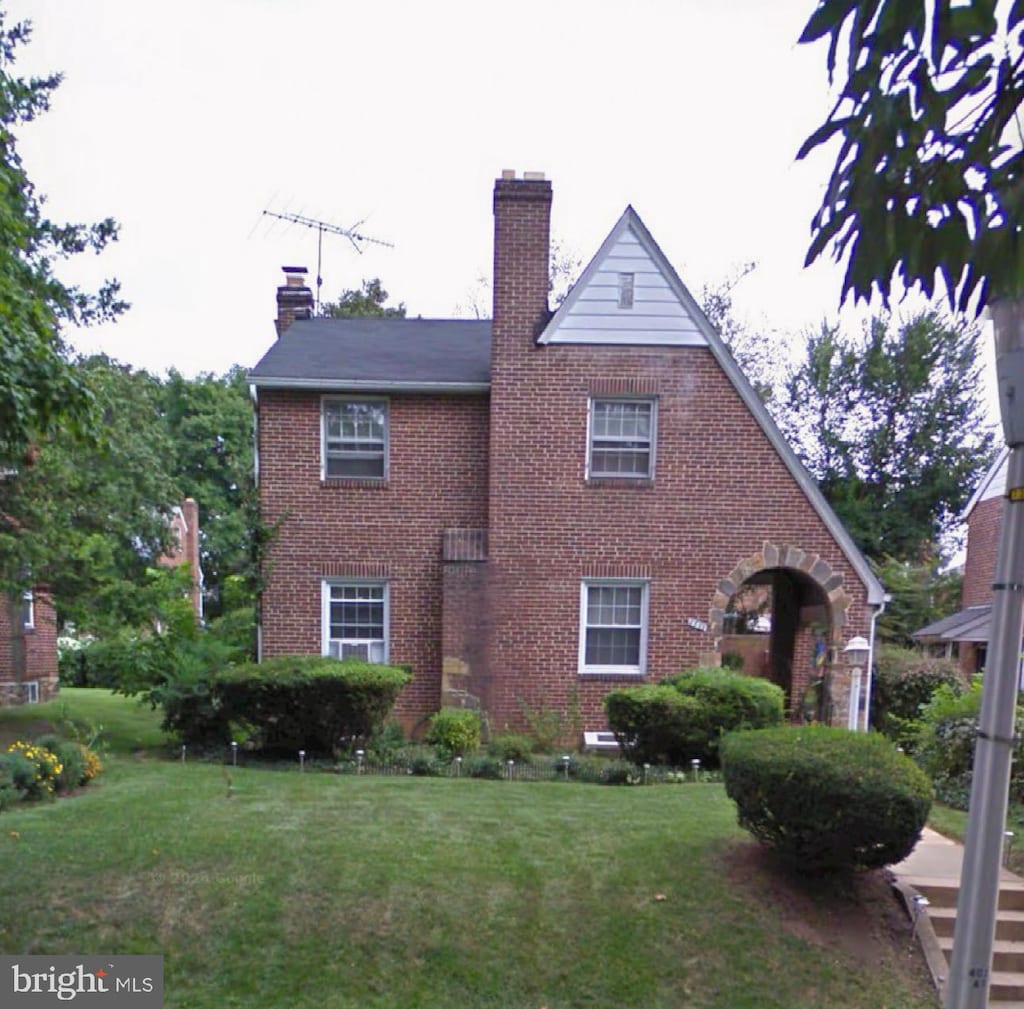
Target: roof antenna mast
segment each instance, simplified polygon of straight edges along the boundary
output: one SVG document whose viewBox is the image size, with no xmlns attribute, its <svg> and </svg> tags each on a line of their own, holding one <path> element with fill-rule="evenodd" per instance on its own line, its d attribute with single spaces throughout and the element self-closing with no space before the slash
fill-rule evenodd
<svg viewBox="0 0 1024 1009">
<path fill-rule="evenodd" d="M 393 248 L 393 243 L 365 235 L 357 230 L 366 219 L 358 221 L 348 229 L 342 227 L 294 213 L 279 213 L 264 209 L 263 215 L 317 230 L 317 264 L 315 313 L 320 316 L 322 278 L 321 274 L 322 256 L 322 243 L 324 232 L 348 238 L 357 252 L 362 254 L 361 243 L 370 243 Z"/>
</svg>

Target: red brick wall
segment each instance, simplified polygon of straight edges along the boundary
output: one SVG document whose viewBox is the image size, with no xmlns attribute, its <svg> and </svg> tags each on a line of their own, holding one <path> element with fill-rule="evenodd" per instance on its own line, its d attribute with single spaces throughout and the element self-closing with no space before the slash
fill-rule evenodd
<svg viewBox="0 0 1024 1009">
<path fill-rule="evenodd" d="M 438 708 L 440 701 L 441 631 L 441 531 L 447 527 L 485 527 L 487 502 L 487 397 L 434 397 L 410 395 L 389 396 L 389 479 L 385 484 L 320 481 L 320 394 L 261 390 L 259 403 L 260 492 L 265 521 L 281 520 L 280 531 L 270 550 L 270 577 L 261 607 L 263 655 L 321 651 L 321 580 L 327 576 L 385 577 L 390 591 L 390 662 L 412 665 L 415 679 L 400 697 L 397 714 L 409 724 Z"/>
<path fill-rule="evenodd" d="M 1000 496 L 978 502 L 968 517 L 967 549 L 962 592 L 962 607 L 966 607 L 991 603 L 1003 500 Z"/>
<path fill-rule="evenodd" d="M 28 698 L 24 684 L 33 681 L 38 684 L 39 701 L 46 701 L 58 692 L 57 639 L 56 615 L 50 598 L 44 591 L 38 590 L 34 593 L 34 627 L 22 627 L 22 603 L 20 598 L 1 597 L 0 602 L 0 704 L 22 703 Z"/>
</svg>

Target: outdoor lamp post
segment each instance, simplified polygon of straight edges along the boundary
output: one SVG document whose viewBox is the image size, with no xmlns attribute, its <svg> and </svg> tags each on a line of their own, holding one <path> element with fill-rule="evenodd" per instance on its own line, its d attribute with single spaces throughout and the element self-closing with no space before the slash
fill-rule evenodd
<svg viewBox="0 0 1024 1009">
<path fill-rule="evenodd" d="M 854 636 L 843 649 L 846 659 L 851 668 L 851 678 L 849 695 L 848 728 L 853 731 L 858 729 L 860 704 L 862 675 L 868 659 L 870 648 L 869 642 L 862 636 Z"/>
<path fill-rule="evenodd" d="M 1000 868 L 1006 816 L 1024 614 L 1024 299 L 1007 299 L 988 306 L 995 330 L 996 369 L 1002 425 L 1009 450 L 1006 487 L 993 589 L 992 621 L 983 687 L 949 981 L 945 990 L 945 1009 L 983 1009 L 987 1006 L 998 900 Z"/>
</svg>

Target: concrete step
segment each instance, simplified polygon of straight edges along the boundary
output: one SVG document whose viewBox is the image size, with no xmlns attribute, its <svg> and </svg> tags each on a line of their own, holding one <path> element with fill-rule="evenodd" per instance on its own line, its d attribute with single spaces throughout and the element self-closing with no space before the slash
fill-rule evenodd
<svg viewBox="0 0 1024 1009">
<path fill-rule="evenodd" d="M 1012 973 L 1024 973 L 1024 942 L 996 939 L 993 944 L 993 970 L 997 972 Z M 939 945 L 945 956 L 948 964 L 952 954 L 953 941 L 952 936 L 939 936 Z"/>
<path fill-rule="evenodd" d="M 1024 1003 L 1024 973 L 1016 972 L 998 971 L 994 970 L 990 976 L 990 1003 L 997 1003 L 1002 1006 L 1009 1002 L 1015 1001 Z"/>
<path fill-rule="evenodd" d="M 940 877 L 902 876 L 903 881 L 925 896 L 934 907 L 950 907 L 955 908 L 959 889 L 958 881 Z M 999 906 L 1000 910 L 1024 910 L 1024 881 L 1010 880 L 1002 880 L 1000 884 L 1000 895 Z"/>
<path fill-rule="evenodd" d="M 997 914 L 996 931 L 996 940 L 1024 941 L 1024 911 L 1002 910 Z M 929 906 L 927 913 L 937 937 L 952 937 L 954 933 L 956 913 L 955 908 Z"/>
</svg>

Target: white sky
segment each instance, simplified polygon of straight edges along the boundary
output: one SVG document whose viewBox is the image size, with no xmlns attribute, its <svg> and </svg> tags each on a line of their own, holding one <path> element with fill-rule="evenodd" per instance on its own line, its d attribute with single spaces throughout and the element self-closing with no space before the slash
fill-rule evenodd
<svg viewBox="0 0 1024 1009">
<path fill-rule="evenodd" d="M 499 4 L 485 0 L 182 0 L 172 5 L 126 0 L 8 0 L 9 19 L 31 18 L 36 32 L 14 67 L 21 74 L 61 71 L 66 76 L 49 113 L 21 131 L 20 151 L 55 220 L 118 219 L 122 238 L 101 257 L 81 256 L 63 275 L 89 284 L 116 275 L 132 308 L 117 324 L 71 334 L 73 345 L 159 372 L 172 365 L 187 374 L 255 364 L 274 340 L 275 291 L 284 265 L 316 266 L 316 232 L 261 216 L 263 209 L 298 213 L 394 242 L 394 249 L 366 245 L 359 256 L 345 238 L 324 237 L 324 299 L 376 275 L 413 316 L 448 317 L 470 302 L 476 278 L 491 271 L 492 183 L 503 168 L 544 171 L 554 186 L 552 235 L 587 262 L 627 204 L 632 203 L 692 291 L 724 278 L 749 259 L 760 265 L 737 289 L 737 307 L 752 324 L 796 332 L 836 313 L 841 273 L 829 263 L 802 269 L 811 221 L 831 164 L 825 152 L 797 164 L 794 152 L 828 112 L 824 46 L 795 45 L 814 0 L 521 0 Z"/>
</svg>

